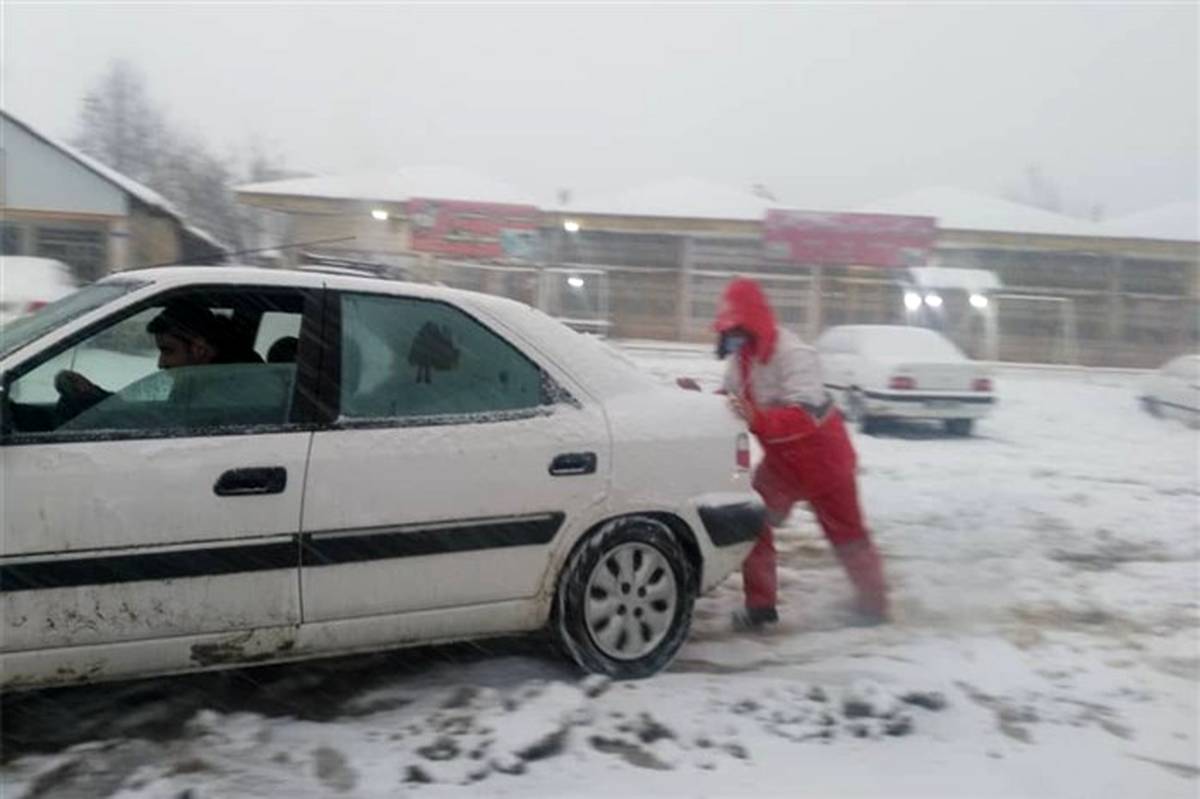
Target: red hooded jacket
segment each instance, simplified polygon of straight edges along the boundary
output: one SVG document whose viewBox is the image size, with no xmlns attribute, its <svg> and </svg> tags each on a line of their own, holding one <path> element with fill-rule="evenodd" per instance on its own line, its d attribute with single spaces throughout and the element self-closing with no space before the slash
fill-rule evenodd
<svg viewBox="0 0 1200 799">
<path fill-rule="evenodd" d="M 813 408 L 827 399 L 815 354 L 791 333 L 781 333 L 768 300 L 757 282 L 744 278 L 736 278 L 725 289 L 714 326 L 720 334 L 739 328 L 750 334 L 751 339 L 736 355 L 740 398 L 747 407 L 749 427 L 763 446 L 767 457 L 786 465 L 807 496 L 813 496 L 833 488 L 840 479 L 852 478 L 855 467 L 855 455 L 839 413 L 831 408 L 817 418 Z M 766 383 L 776 396 L 756 397 L 754 387 Z"/>
</svg>

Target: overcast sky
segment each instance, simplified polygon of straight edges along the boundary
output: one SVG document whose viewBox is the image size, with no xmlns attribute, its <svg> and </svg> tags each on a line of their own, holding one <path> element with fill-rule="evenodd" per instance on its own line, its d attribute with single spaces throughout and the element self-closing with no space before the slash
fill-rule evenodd
<svg viewBox="0 0 1200 799">
<path fill-rule="evenodd" d="M 925 186 L 949 184 L 1001 195 L 1033 163 L 1059 183 L 1065 199 L 1076 211 L 1098 202 L 1115 215 L 1196 197 L 1198 177 L 1198 5 L 827 5 L 591 6 L 253 5 L 23 4 L 3 1 L 3 106 L 55 136 L 74 135 L 81 96 L 110 60 L 121 56 L 140 66 L 171 119 L 218 147 L 235 146 L 258 136 L 296 168 L 320 173 L 450 162 L 486 172 L 550 199 L 559 185 L 580 193 L 618 190 L 659 178 L 690 174 L 744 187 L 762 181 L 791 205 L 842 209 Z"/>
</svg>

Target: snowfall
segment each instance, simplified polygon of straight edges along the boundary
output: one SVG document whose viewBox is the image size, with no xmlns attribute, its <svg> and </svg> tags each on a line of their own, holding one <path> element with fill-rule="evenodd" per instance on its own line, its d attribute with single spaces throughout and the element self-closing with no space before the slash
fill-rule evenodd
<svg viewBox="0 0 1200 799">
<path fill-rule="evenodd" d="M 698 602 L 691 637 L 667 672 L 643 681 L 618 683 L 581 676 L 538 637 L 413 650 L 300 664 L 8 696 L 4 701 L 2 795 L 7 797 L 459 797 L 463 796 L 1152 797 L 1195 797 L 1200 790 L 1200 477 L 1200 432 L 1138 411 L 1138 374 L 1005 368 L 995 372 L 1001 402 L 970 439 L 947 438 L 936 428 L 904 424 L 870 438 L 856 433 L 863 504 L 893 585 L 894 624 L 863 628 L 846 624 L 848 585 L 808 512 L 798 508 L 779 535 L 782 622 L 767 633 L 734 634 L 727 620 L 742 598 L 736 574 Z M 633 358 L 666 380 L 685 374 L 715 387 L 720 365 L 705 353 L 687 348 L 632 348 Z"/>
</svg>

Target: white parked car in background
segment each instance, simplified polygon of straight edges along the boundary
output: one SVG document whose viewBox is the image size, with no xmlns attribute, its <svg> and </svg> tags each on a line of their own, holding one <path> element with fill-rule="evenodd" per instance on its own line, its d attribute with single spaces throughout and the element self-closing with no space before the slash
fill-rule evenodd
<svg viewBox="0 0 1200 799">
<path fill-rule="evenodd" d="M 30 313 L 75 291 L 77 286 L 68 266 L 56 260 L 36 257 L 16 256 L 0 256 L 0 325 Z"/>
<path fill-rule="evenodd" d="M 694 599 L 740 566 L 762 526 L 763 510 L 749 482 L 749 438 L 719 397 L 665 387 L 595 341 L 522 304 L 485 295 L 343 274 L 227 267 L 172 267 L 111 276 L 4 328 L 0 358 L 0 477 L 4 501 L 0 517 L 0 674 L 5 688 L 79 682 L 302 658 L 550 628 L 568 654 L 586 669 L 619 677 L 644 677 L 666 666 L 688 634 Z M 208 328 L 208 346 L 174 347 L 168 319 Z M 206 363 L 172 361 L 180 351 L 219 355 Z"/>
<path fill-rule="evenodd" d="M 1154 416 L 1179 419 L 1192 426 L 1200 426 L 1200 355 L 1191 354 L 1177 357 L 1152 374 L 1143 383 L 1140 400 L 1144 408 Z"/>
<path fill-rule="evenodd" d="M 873 433 L 883 419 L 922 419 L 942 421 L 949 434 L 970 436 L 975 420 L 986 415 L 995 403 L 994 385 L 987 367 L 969 359 L 950 341 L 934 330 L 918 327 L 883 325 L 850 325 L 830 328 L 816 341 L 825 381 L 847 419 L 858 423 L 862 432 Z"/>
</svg>

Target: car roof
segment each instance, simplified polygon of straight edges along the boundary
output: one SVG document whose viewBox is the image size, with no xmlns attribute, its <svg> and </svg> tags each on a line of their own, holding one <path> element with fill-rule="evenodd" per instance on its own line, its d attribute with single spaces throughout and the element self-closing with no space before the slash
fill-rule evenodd
<svg viewBox="0 0 1200 799">
<path fill-rule="evenodd" d="M 205 284 L 274 286 L 304 288 L 329 288 L 346 291 L 367 291 L 437 299 L 444 299 L 478 307 L 523 306 L 523 304 L 509 299 L 440 285 L 391 279 L 367 274 L 360 275 L 331 270 L 292 268 L 268 268 L 240 265 L 180 265 L 114 273 L 104 278 L 102 282 L 132 280 L 152 282 L 161 286 L 181 286 Z"/>
</svg>

